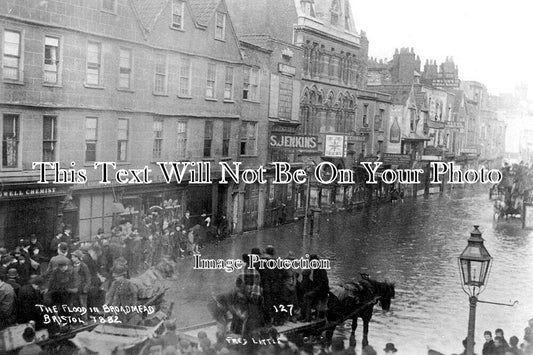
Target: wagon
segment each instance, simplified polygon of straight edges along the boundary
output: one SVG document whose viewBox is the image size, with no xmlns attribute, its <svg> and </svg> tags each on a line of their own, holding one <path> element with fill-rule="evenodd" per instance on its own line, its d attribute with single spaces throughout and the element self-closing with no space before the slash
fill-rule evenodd
<svg viewBox="0 0 533 355">
<path fill-rule="evenodd" d="M 74 338 L 70 339 L 77 349 L 83 351 L 88 354 L 94 354 L 109 355 L 121 352 L 126 355 L 144 355 L 157 353 L 158 346 L 155 341 L 164 331 L 164 320 L 160 320 L 158 323 L 151 327 L 143 326 L 134 326 L 118 324 L 100 324 L 94 330 L 78 333 Z"/>
</svg>

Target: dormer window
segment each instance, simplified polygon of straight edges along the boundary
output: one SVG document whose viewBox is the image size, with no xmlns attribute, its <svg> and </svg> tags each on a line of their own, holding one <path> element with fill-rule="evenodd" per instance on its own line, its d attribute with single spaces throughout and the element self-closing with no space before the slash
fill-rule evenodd
<svg viewBox="0 0 533 355">
<path fill-rule="evenodd" d="M 315 16 L 315 14 L 312 0 L 301 0 L 301 6 L 302 10 L 306 16 L 316 17 Z"/>
<path fill-rule="evenodd" d="M 349 3 L 347 2 L 345 3 L 344 20 L 345 30 L 350 31 L 352 30 L 350 26 L 350 20 L 351 20 L 350 16 L 350 12 Z"/>
<path fill-rule="evenodd" d="M 173 0 L 172 5 L 172 23 L 171 27 L 175 29 L 182 30 L 183 30 L 184 8 L 185 2 L 181 0 Z"/>
<path fill-rule="evenodd" d="M 340 12 L 340 8 L 339 1 L 337 0 L 333 0 L 331 10 L 331 24 L 334 25 L 338 25 Z"/>
<path fill-rule="evenodd" d="M 226 14 L 217 11 L 216 16 L 215 39 L 221 40 L 225 40 L 225 30 L 226 18 Z"/>
</svg>

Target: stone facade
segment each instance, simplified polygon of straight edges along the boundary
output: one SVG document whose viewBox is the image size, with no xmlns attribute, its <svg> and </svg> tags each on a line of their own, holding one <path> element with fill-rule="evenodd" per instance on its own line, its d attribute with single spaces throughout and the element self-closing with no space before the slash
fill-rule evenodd
<svg viewBox="0 0 533 355">
<path fill-rule="evenodd" d="M 0 105 L 4 152 L 0 174 L 6 191 L 32 191 L 38 179 L 38 170 L 32 168 L 32 161 L 59 161 L 62 168 L 86 169 L 88 181 L 84 184 L 57 185 L 53 192 L 42 191 L 32 196 L 49 197 L 50 203 L 11 194 L 0 201 L 0 223 L 6 245 L 13 243 L 16 234 L 41 233 L 43 221 L 57 220 L 57 226 L 47 227 L 42 237 L 45 244 L 62 223 L 71 224 L 82 239 L 90 238 L 101 226 L 108 232 L 118 218 L 134 218 L 151 206 L 172 199 L 177 218 L 188 208 L 195 217 L 205 212 L 213 218 L 223 213 L 232 216 L 231 187 L 219 185 L 217 167 L 220 161 L 246 160 L 246 165 L 255 166 L 266 157 L 258 145 L 266 143 L 266 138 L 248 141 L 249 154 L 242 154 L 242 115 L 251 116 L 242 100 L 244 64 L 236 37 L 224 1 L 136 1 L 118 0 L 77 2 L 66 1 L 44 2 L 4 1 L 0 3 L 0 25 L 3 59 Z M 155 161 L 204 161 L 213 164 L 215 184 L 200 186 L 167 184 Z M 100 184 L 99 172 L 93 169 L 93 161 L 117 161 L 117 168 L 129 169 L 150 168 L 152 184 Z M 250 129 L 257 138 L 266 127 L 265 122 Z M 268 81 L 263 81 L 264 91 L 268 91 Z"/>
</svg>

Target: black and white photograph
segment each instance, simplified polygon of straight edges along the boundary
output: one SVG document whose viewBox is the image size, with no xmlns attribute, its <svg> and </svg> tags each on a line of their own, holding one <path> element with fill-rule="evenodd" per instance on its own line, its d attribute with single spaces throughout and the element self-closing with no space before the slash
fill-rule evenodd
<svg viewBox="0 0 533 355">
<path fill-rule="evenodd" d="M 533 34 L 533 6 L 526 0 L 495 1 L 351 0 L 0 0 L 0 354 L 13 355 L 427 355 L 533 355 L 533 48 L 527 39 Z"/>
</svg>

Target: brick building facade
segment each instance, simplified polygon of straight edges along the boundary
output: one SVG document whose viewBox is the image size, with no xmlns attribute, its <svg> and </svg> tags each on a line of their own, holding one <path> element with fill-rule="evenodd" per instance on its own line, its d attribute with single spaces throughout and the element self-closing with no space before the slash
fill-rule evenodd
<svg viewBox="0 0 533 355">
<path fill-rule="evenodd" d="M 45 243 L 58 229 L 61 222 L 71 224 L 82 239 L 90 238 L 102 226 L 107 232 L 118 218 L 136 218 L 150 207 L 166 201 L 178 217 L 188 208 L 194 217 L 204 212 L 215 217 L 223 213 L 232 216 L 231 186 L 218 185 L 216 168 L 219 161 L 232 161 L 246 154 L 249 164 L 256 165 L 259 126 L 246 124 L 241 119 L 246 68 L 224 1 L 196 0 L 186 1 L 101 1 L 93 0 L 79 3 L 67 1 L 33 2 L 3 1 L 0 5 L 0 20 L 2 67 L 0 98 L 2 149 L 0 223 L 3 244 L 12 245 L 18 236 L 37 232 Z M 203 161 L 212 163 L 214 180 L 213 185 L 166 184 L 156 161 Z M 60 161 L 62 168 L 86 169 L 88 181 L 84 184 L 36 185 L 39 170 L 32 169 L 32 161 Z M 95 161 L 117 161 L 117 169 L 150 168 L 152 184 L 99 184 L 99 171 L 92 169 Z"/>
</svg>

